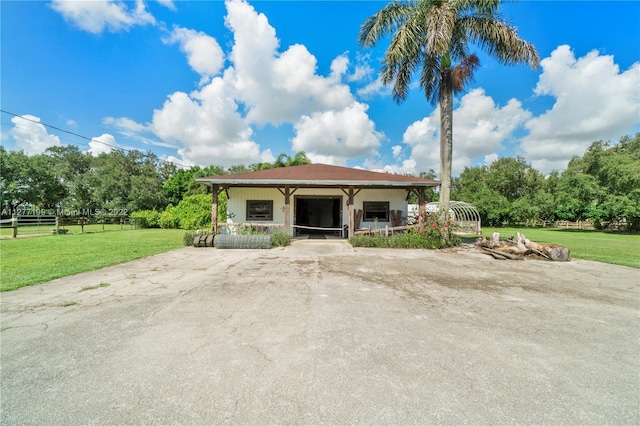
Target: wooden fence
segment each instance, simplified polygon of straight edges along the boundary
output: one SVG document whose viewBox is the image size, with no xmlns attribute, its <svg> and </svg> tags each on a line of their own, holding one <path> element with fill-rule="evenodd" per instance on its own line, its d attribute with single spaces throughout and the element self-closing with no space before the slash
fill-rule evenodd
<svg viewBox="0 0 640 426">
<path fill-rule="evenodd" d="M 556 228 L 587 230 L 593 230 L 597 229 L 595 225 L 592 221 L 587 220 L 583 221 L 579 221 L 575 222 L 571 221 L 539 221 L 527 222 L 525 226 L 537 227 Z M 619 221 L 617 222 L 602 222 L 600 229 L 619 230 L 624 230 L 627 226 L 626 221 Z"/>
</svg>

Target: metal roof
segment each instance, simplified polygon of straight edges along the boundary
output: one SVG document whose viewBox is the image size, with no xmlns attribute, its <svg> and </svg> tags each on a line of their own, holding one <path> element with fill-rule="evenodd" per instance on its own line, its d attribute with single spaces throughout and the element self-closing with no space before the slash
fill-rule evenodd
<svg viewBox="0 0 640 426">
<path fill-rule="evenodd" d="M 404 188 L 415 187 L 432 187 L 440 185 L 439 181 L 417 177 L 375 172 L 359 169 L 322 164 L 308 164 L 299 166 L 283 167 L 244 173 L 214 176 L 195 179 L 200 183 L 210 185 L 216 184 L 231 187 L 272 187 L 288 185 L 295 187 L 344 187 L 348 186 L 367 187 L 400 187 Z"/>
</svg>

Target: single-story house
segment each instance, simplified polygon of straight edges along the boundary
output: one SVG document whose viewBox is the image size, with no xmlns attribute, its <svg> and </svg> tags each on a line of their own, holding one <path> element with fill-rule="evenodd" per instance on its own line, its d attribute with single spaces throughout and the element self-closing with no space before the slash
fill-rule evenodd
<svg viewBox="0 0 640 426">
<path fill-rule="evenodd" d="M 422 207 L 425 203 L 425 189 L 438 186 L 441 182 L 416 177 L 376 172 L 322 164 L 309 164 L 297 166 L 277 168 L 252 172 L 199 178 L 198 182 L 212 187 L 212 221 L 214 232 L 218 231 L 217 203 L 218 193 L 226 190 L 228 215 L 234 223 L 279 224 L 291 235 L 310 232 L 341 232 L 347 228 L 349 237 L 359 228 L 363 227 L 399 225 L 402 219 L 407 217 L 408 197 L 412 192 L 416 194 Z"/>
</svg>

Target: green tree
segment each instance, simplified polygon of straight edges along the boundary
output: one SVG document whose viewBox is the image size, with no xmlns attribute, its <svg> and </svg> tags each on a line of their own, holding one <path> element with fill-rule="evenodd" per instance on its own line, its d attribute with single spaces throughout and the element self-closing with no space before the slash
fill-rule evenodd
<svg viewBox="0 0 640 426">
<path fill-rule="evenodd" d="M 189 191 L 192 182 L 195 182 L 194 174 L 198 166 L 194 166 L 189 169 L 178 169 L 163 183 L 163 189 L 165 196 L 170 204 L 177 205 Z"/>
<path fill-rule="evenodd" d="M 640 132 L 633 137 L 623 136 L 617 144 L 613 144 L 597 141 L 590 146 L 582 157 L 575 157 L 570 161 L 566 171 L 562 175 L 560 180 L 565 182 L 563 187 L 573 198 L 573 204 L 580 204 L 579 213 L 593 219 L 597 224 L 601 221 L 618 221 L 625 220 L 629 228 L 633 230 L 640 230 Z M 576 216 L 573 220 L 579 220 L 582 216 Z M 567 216 L 566 209 L 563 213 Z"/>
<path fill-rule="evenodd" d="M 176 206 L 171 205 L 161 214 L 159 223 L 162 228 L 179 228 L 192 230 L 195 229 L 207 229 L 211 227 L 211 194 L 196 194 L 187 196 Z M 227 199 L 224 191 L 218 196 L 218 218 L 222 221 L 226 220 L 227 208 Z"/>
<path fill-rule="evenodd" d="M 2 199 L 2 210 L 9 215 L 15 213 L 17 208 L 24 204 L 37 202 L 37 198 L 32 188 L 33 172 L 28 156 L 22 151 L 7 151 L 0 145 L 0 187 Z"/>
<path fill-rule="evenodd" d="M 548 216 L 549 209 L 553 209 L 553 196 L 545 190 L 545 179 L 542 174 L 526 162 L 523 157 L 504 157 L 495 161 L 488 166 L 484 165 L 471 168 L 465 168 L 461 175 L 453 180 L 452 193 L 458 200 L 469 202 L 477 208 L 481 215 L 483 222 L 493 225 L 500 225 L 504 223 L 527 223 Z"/>
<path fill-rule="evenodd" d="M 381 72 L 382 82 L 386 85 L 393 83 L 393 98 L 397 103 L 405 100 L 411 87 L 411 76 L 420 69 L 419 82 L 428 100 L 433 104 L 440 103 L 440 177 L 441 181 L 439 207 L 441 212 L 448 213 L 451 187 L 453 95 L 461 92 L 472 77 L 479 64 L 477 56 L 471 53 L 471 45 L 479 46 L 503 64 L 528 64 L 535 70 L 539 63 L 539 56 L 533 45 L 519 37 L 516 29 L 499 15 L 500 0 L 413 0 L 405 1 L 395 0 L 362 23 L 358 40 L 364 48 L 372 45 L 392 34 L 391 41 L 384 57 Z"/>
<path fill-rule="evenodd" d="M 163 182 L 159 170 L 159 161 L 156 155 L 150 152 L 144 153 L 132 149 L 127 153 L 117 150 L 107 153 L 103 153 L 93 159 L 93 167 L 91 175 L 91 181 L 96 207 L 103 209 L 125 209 L 131 212 L 141 210 L 162 210 L 168 205 L 163 189 Z"/>
<path fill-rule="evenodd" d="M 61 146 L 49 147 L 44 153 L 49 157 L 51 166 L 53 172 L 60 181 L 65 186 L 67 194 L 62 206 L 69 209 L 85 209 L 95 207 L 92 193 L 92 189 L 89 176 L 92 170 L 92 161 L 93 157 L 90 154 L 80 151 L 78 147 L 73 145 Z"/>
<path fill-rule="evenodd" d="M 12 151 L 8 152 L 0 145 L 0 190 L 2 198 L 2 208 L 9 214 L 16 213 L 18 207 L 51 208 L 59 206 L 63 201 L 67 194 L 65 187 L 53 171 L 51 159 L 45 155 L 40 154 L 31 156 L 26 155 L 23 151 Z"/>
<path fill-rule="evenodd" d="M 558 184 L 556 196 L 556 214 L 559 219 L 574 221 L 582 220 L 593 217 L 596 206 L 598 197 L 601 190 L 595 177 L 591 175 L 573 170 L 567 169 L 561 176 Z"/>
<path fill-rule="evenodd" d="M 507 221 L 510 216 L 510 205 L 508 199 L 494 189 L 490 188 L 488 184 L 489 172 L 489 168 L 485 165 L 477 167 L 465 168 L 459 177 L 455 178 L 452 183 L 452 194 L 458 200 L 467 202 L 475 206 L 480 214 L 482 223 L 493 226 L 500 225 Z"/>
<path fill-rule="evenodd" d="M 281 153 L 273 164 L 273 167 L 285 167 L 301 165 L 310 164 L 311 162 L 304 151 L 298 151 L 293 158 L 285 153 Z"/>
</svg>

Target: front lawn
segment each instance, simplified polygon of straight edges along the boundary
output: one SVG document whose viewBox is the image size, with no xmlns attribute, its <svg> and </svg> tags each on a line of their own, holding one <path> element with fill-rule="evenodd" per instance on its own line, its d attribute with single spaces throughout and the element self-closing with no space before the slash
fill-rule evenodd
<svg viewBox="0 0 640 426">
<path fill-rule="evenodd" d="M 7 291 L 69 275 L 92 270 L 172 250 L 183 246 L 183 230 L 142 229 L 134 230 L 124 228 L 126 230 L 111 230 L 100 232 L 79 233 L 74 229 L 73 234 L 63 235 L 49 235 L 30 238 L 4 239 L 0 240 L 0 291 Z"/>
</svg>

